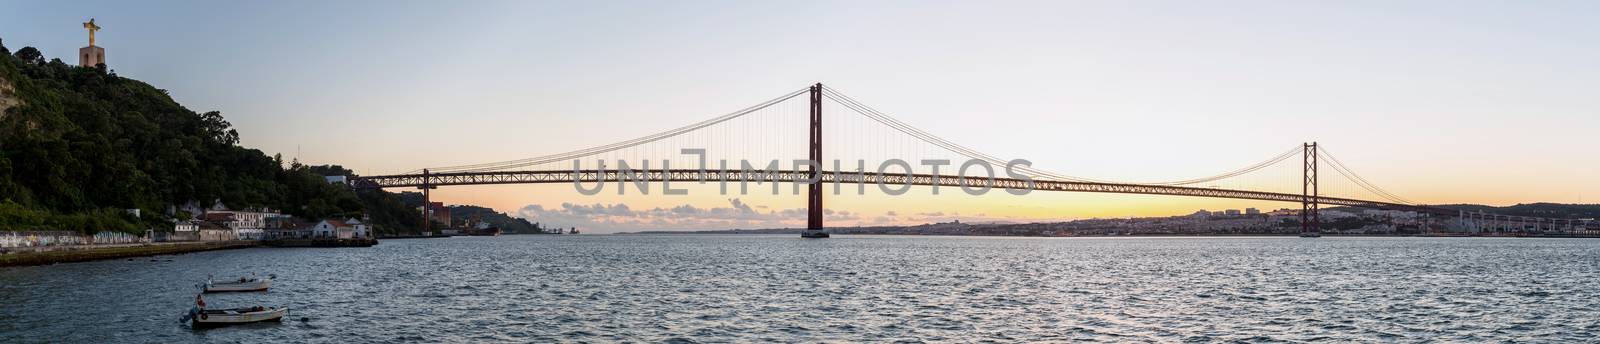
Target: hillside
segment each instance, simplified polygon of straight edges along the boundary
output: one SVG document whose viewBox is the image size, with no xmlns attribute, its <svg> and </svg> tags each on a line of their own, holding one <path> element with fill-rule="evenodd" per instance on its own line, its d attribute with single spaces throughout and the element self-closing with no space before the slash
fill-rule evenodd
<svg viewBox="0 0 1600 344">
<path fill-rule="evenodd" d="M 1500 207 L 1471 204 L 1438 205 L 1438 207 L 1474 212 L 1480 211 L 1502 215 L 1553 218 L 1591 219 L 1600 218 L 1600 204 L 1570 204 L 1548 203 L 1529 203 Z"/>
<path fill-rule="evenodd" d="M 266 207 L 304 218 L 358 216 L 370 210 L 381 231 L 408 231 L 420 216 L 413 214 L 407 220 L 402 203 L 382 191 L 359 194 L 325 182 L 315 168 L 239 145 L 239 135 L 219 111 L 195 112 L 175 102 L 166 90 L 118 75 L 102 65 L 97 68 L 75 67 L 55 58 L 47 60 L 36 48 L 24 47 L 13 54 L 0 43 L 0 97 L 0 230 L 73 230 L 87 233 L 106 230 L 141 232 L 146 228 L 170 228 L 170 220 L 190 217 L 172 206 L 193 202 L 208 204 L 216 199 L 235 209 Z M 139 209 L 142 216 L 136 219 L 125 209 Z"/>
<path fill-rule="evenodd" d="M 525 219 L 512 217 L 506 214 L 497 212 L 490 208 L 468 205 L 452 205 L 450 209 L 455 222 L 459 225 L 464 227 L 469 220 L 478 219 L 497 227 L 501 228 L 504 233 L 511 234 L 544 234 L 544 229 L 540 223 L 531 223 Z"/>
<path fill-rule="evenodd" d="M 496 211 L 490 208 L 471 205 L 449 205 L 452 218 L 452 227 L 468 227 L 467 221 L 478 219 L 500 228 L 507 234 L 544 234 L 545 229 L 540 223 L 531 223 L 525 219 L 513 217 L 507 214 Z M 420 207 L 423 203 L 423 195 L 419 192 L 404 191 L 397 194 L 399 201 L 410 208 Z"/>
<path fill-rule="evenodd" d="M 1600 218 L 1600 204 L 1566 204 L 1541 202 L 1537 203 L 1518 204 L 1509 206 L 1494 206 L 1474 204 L 1461 204 L 1429 205 L 1434 207 L 1471 212 L 1480 212 L 1511 216 L 1521 216 L 1562 219 L 1591 219 Z M 1364 208 L 1338 206 L 1321 208 L 1325 211 L 1336 210 L 1344 210 L 1354 212 L 1361 212 Z"/>
</svg>

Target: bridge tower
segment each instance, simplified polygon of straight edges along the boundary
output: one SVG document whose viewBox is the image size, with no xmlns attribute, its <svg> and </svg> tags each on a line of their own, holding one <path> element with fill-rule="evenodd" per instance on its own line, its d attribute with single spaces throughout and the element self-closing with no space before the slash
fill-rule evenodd
<svg viewBox="0 0 1600 344">
<path fill-rule="evenodd" d="M 1300 237 L 1320 237 L 1320 219 L 1318 198 L 1319 198 L 1317 170 L 1318 151 L 1316 141 L 1308 144 L 1303 144 L 1303 167 L 1302 210 L 1300 214 L 1301 232 Z"/>
<path fill-rule="evenodd" d="M 807 229 L 801 234 L 802 238 L 827 238 L 830 234 L 824 229 L 823 220 L 823 197 L 822 184 L 818 177 L 819 167 L 823 160 L 822 153 L 822 84 L 818 83 L 810 87 L 809 93 L 810 97 L 809 158 L 814 164 L 810 165 L 809 179 L 819 181 L 808 185 L 808 218 Z"/>
</svg>

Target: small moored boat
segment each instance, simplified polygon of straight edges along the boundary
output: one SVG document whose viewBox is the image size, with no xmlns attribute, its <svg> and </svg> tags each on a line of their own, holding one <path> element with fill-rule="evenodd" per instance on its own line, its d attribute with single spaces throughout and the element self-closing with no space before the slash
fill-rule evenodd
<svg viewBox="0 0 1600 344">
<path fill-rule="evenodd" d="M 237 280 L 220 281 L 220 282 L 208 279 L 207 283 L 203 287 L 203 292 L 234 292 L 263 291 L 270 288 L 275 275 L 270 275 L 266 278 L 257 278 L 253 276 L 248 278 L 242 277 Z"/>
<path fill-rule="evenodd" d="M 288 314 L 288 307 L 269 308 L 257 306 L 228 309 L 212 309 L 192 308 L 189 314 L 184 317 L 183 321 L 189 321 L 193 327 L 211 327 L 271 321 L 279 321 Z"/>
<path fill-rule="evenodd" d="M 288 307 L 269 308 L 260 306 L 225 309 L 206 309 L 206 303 L 202 294 L 197 294 L 195 300 L 195 306 L 190 309 L 188 313 L 180 318 L 180 322 L 190 322 L 193 327 L 199 328 L 272 321 L 279 321 L 288 314 Z"/>
</svg>

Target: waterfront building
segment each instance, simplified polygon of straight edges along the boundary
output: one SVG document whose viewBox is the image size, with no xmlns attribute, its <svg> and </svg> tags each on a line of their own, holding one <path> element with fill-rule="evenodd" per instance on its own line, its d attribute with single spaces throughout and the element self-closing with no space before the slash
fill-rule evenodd
<svg viewBox="0 0 1600 344">
<path fill-rule="evenodd" d="M 200 220 L 188 220 L 184 221 L 178 221 L 174 226 L 174 231 L 163 240 L 158 241 L 214 241 L 235 240 L 237 237 L 234 231 L 210 221 Z"/>
<path fill-rule="evenodd" d="M 364 238 L 368 237 L 368 228 L 361 220 L 353 219 L 342 220 L 334 219 L 328 219 L 321 221 L 310 227 L 311 236 L 315 238 L 338 238 L 342 239 L 357 238 Z"/>
<path fill-rule="evenodd" d="M 260 240 L 264 235 L 264 231 L 267 227 L 268 219 L 290 217 L 274 210 L 263 208 L 239 211 L 229 210 L 210 210 L 203 216 L 205 220 L 222 225 L 234 231 L 238 238 L 246 240 Z"/>
<path fill-rule="evenodd" d="M 331 238 L 336 236 L 340 229 L 349 227 L 342 221 L 330 219 L 328 220 L 323 220 L 315 224 L 310 227 L 313 238 Z"/>
<path fill-rule="evenodd" d="M 346 223 L 351 226 L 352 231 L 350 233 L 352 238 L 367 238 L 372 237 L 368 226 L 362 221 L 353 218 L 346 220 Z"/>
<path fill-rule="evenodd" d="M 200 241 L 220 241 L 237 240 L 238 238 L 235 231 L 213 222 L 207 221 L 198 221 L 199 227 L 195 240 Z"/>
<path fill-rule="evenodd" d="M 265 220 L 265 226 L 263 229 L 262 239 L 267 240 L 297 238 L 308 238 L 312 236 L 311 228 L 314 225 L 289 216 L 280 216 L 278 217 L 270 217 Z"/>
</svg>

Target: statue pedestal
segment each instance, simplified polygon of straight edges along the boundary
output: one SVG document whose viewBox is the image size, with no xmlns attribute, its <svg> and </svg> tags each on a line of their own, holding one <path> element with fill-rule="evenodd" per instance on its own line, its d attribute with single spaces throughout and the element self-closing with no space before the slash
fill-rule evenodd
<svg viewBox="0 0 1600 344">
<path fill-rule="evenodd" d="M 80 60 L 79 67 L 94 67 L 98 64 L 105 63 L 104 53 L 105 49 L 103 47 L 95 46 L 89 46 L 80 48 L 79 53 Z"/>
</svg>

